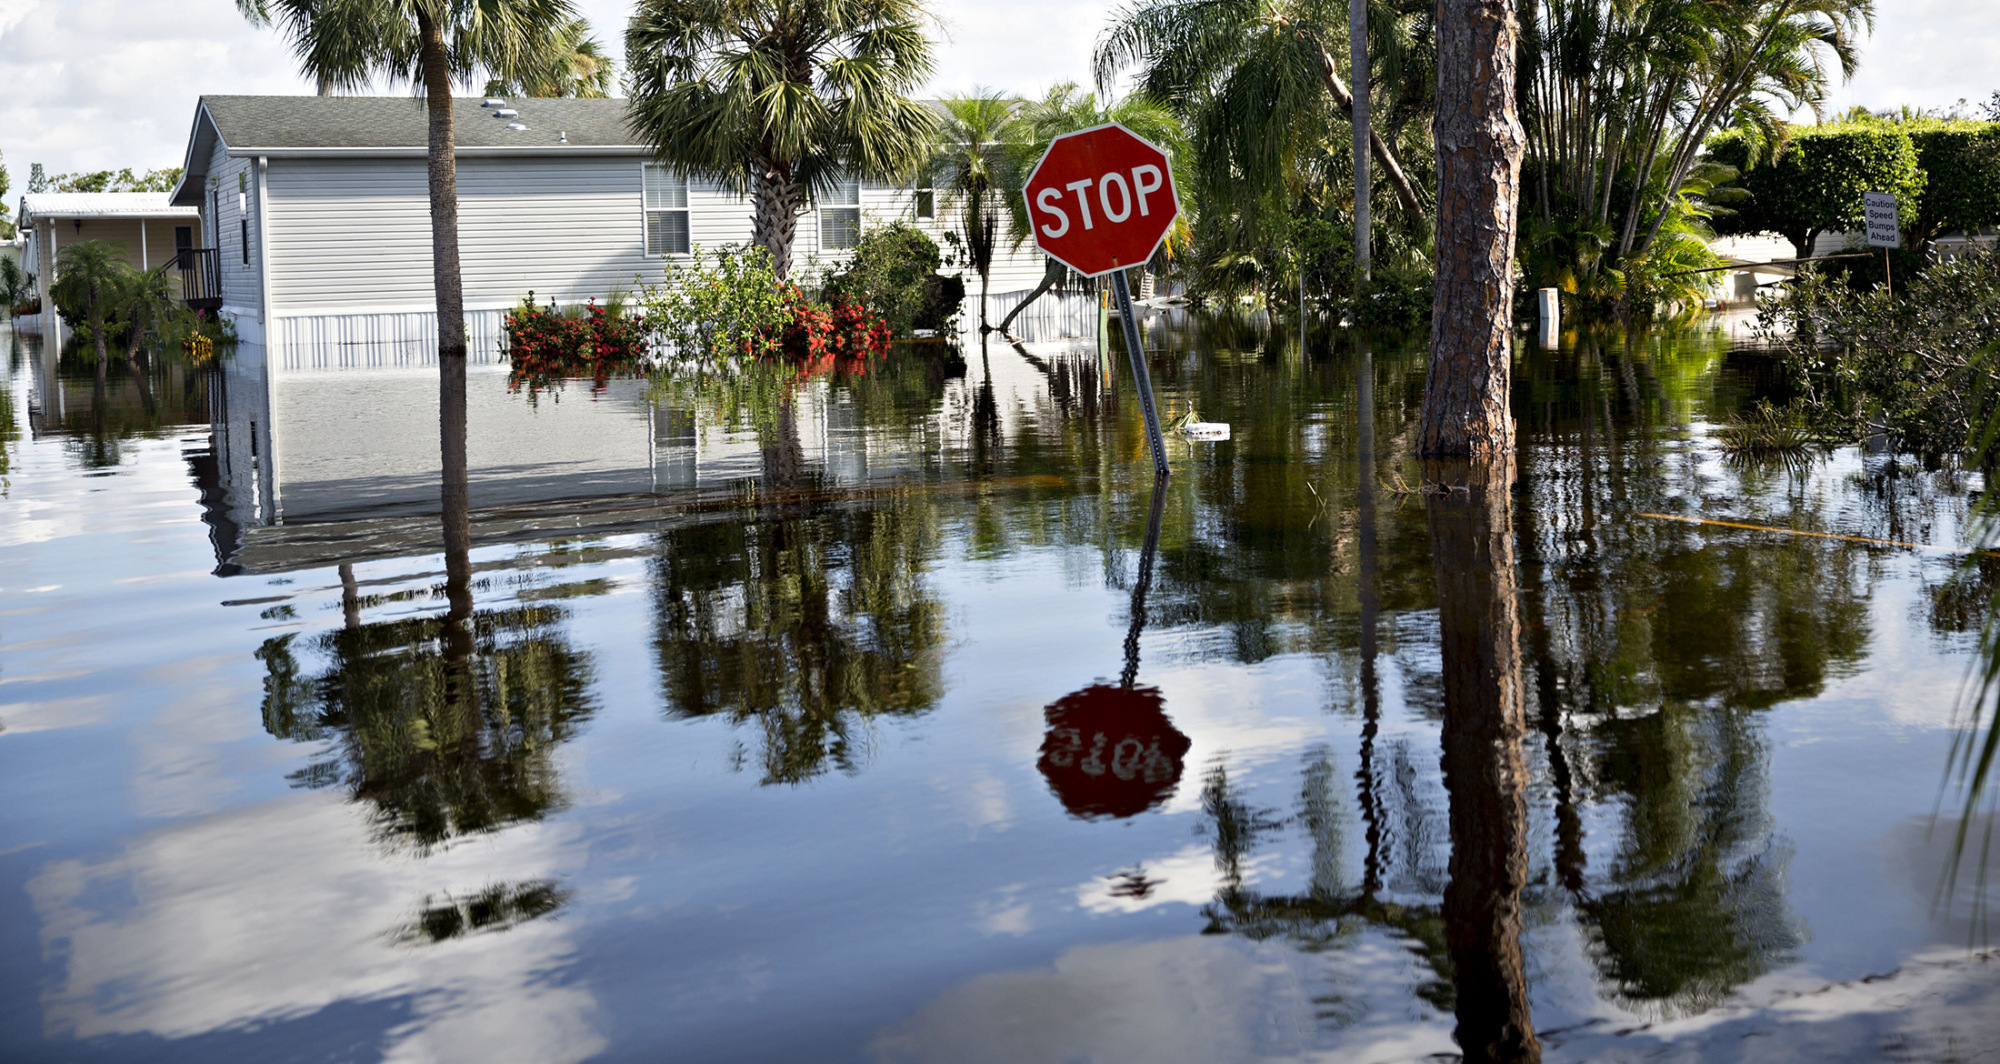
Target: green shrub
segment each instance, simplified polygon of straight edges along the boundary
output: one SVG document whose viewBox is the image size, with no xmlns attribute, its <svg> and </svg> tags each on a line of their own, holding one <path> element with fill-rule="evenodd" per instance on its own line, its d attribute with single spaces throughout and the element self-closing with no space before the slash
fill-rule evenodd
<svg viewBox="0 0 2000 1064">
<path fill-rule="evenodd" d="M 661 284 L 640 286 L 639 295 L 650 336 L 679 361 L 707 367 L 777 353 L 780 345 L 778 338 L 792 322 L 792 314 L 767 251 L 760 247 L 724 247 L 713 254 L 713 265 L 697 244 L 686 265 L 668 264 Z"/>
<path fill-rule="evenodd" d="M 1784 297 L 1765 300 L 1760 309 L 1758 333 L 1781 347 L 1789 378 L 1800 393 L 1795 406 L 1817 426 L 1852 438 L 1884 431 L 1899 449 L 1938 460 L 1965 454 L 2000 402 L 2000 252 L 1976 252 L 1933 265 L 1892 296 L 1882 290 L 1860 293 L 1811 268 L 1804 269 Z M 1990 464 L 1995 454 L 1975 455 L 1981 464 Z"/>
<path fill-rule="evenodd" d="M 928 235 L 908 223 L 896 222 L 869 230 L 862 235 L 848 264 L 827 274 L 822 285 L 822 298 L 833 301 L 847 300 L 861 304 L 886 321 L 894 334 L 905 336 L 917 328 L 950 330 L 964 296 L 963 278 L 943 278 L 937 273 L 943 259 L 937 244 Z"/>
<path fill-rule="evenodd" d="M 1913 220 L 1904 233 L 1906 247 L 1917 250 L 1949 232 L 1972 232 L 1984 227 L 2000 226 L 2000 122 L 1931 121 L 1906 124 L 1926 180 Z"/>
<path fill-rule="evenodd" d="M 1709 142 L 1710 159 L 1739 170 L 1738 185 L 1750 194 L 1727 215 L 1715 218 L 1714 228 L 1721 234 L 1772 232 L 1789 239 L 1801 258 L 1811 254 L 1812 241 L 1822 232 L 1859 231 L 1863 226 L 1863 193 L 1884 191 L 1898 196 L 1899 220 L 1905 228 L 1915 224 L 1925 181 L 1910 133 L 1893 123 L 1857 122 L 1792 129 L 1775 162 L 1756 165 L 1757 145 L 1739 131 L 1718 136 Z"/>
</svg>

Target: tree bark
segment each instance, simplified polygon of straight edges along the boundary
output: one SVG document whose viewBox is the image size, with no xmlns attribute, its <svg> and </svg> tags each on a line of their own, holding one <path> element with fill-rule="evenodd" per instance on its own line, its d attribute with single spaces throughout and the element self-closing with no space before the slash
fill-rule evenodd
<svg viewBox="0 0 2000 1064">
<path fill-rule="evenodd" d="M 1456 1038 L 1467 1062 L 1533 1062 L 1542 1054 L 1532 1026 L 1521 945 L 1522 893 L 1527 879 L 1524 739 L 1526 728 L 1511 512 L 1512 455 L 1425 464 L 1425 479 L 1464 486 L 1426 499 L 1439 606 L 1444 702 L 1442 767 L 1448 797 L 1451 852 L 1442 910 L 1455 990 Z"/>
<path fill-rule="evenodd" d="M 1498 455 L 1512 451 L 1515 433 L 1510 409 L 1512 269 L 1518 219 L 1519 180 L 1526 135 L 1515 111 L 1515 55 L 1519 29 L 1513 0 L 1438 0 L 1439 81 L 1435 128 L 1439 177 L 1439 231 L 1431 352 L 1418 450 L 1423 455 Z"/>
<path fill-rule="evenodd" d="M 455 149 L 449 56 L 440 26 L 418 5 L 416 11 L 420 40 L 420 59 L 428 121 L 428 181 L 437 331 L 439 345 L 441 494 L 448 591 L 452 617 L 470 620 L 471 604 L 466 372 L 467 348 L 457 224 L 455 177 Z"/>
<path fill-rule="evenodd" d="M 804 195 L 794 179 L 789 165 L 762 155 L 753 159 L 753 242 L 767 250 L 777 277 L 780 281 L 788 280 L 793 261 L 793 246 L 796 236 L 797 220 L 802 211 Z"/>
</svg>

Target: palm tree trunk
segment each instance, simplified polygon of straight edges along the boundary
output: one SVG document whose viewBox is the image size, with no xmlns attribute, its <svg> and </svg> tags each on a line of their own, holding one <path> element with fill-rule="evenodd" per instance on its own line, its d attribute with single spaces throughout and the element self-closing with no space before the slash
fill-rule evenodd
<svg viewBox="0 0 2000 1064">
<path fill-rule="evenodd" d="M 761 154 L 753 159 L 753 243 L 766 249 L 778 280 L 789 280 L 798 219 L 803 203 L 803 191 L 795 182 L 789 165 Z"/>
<path fill-rule="evenodd" d="M 1510 409 L 1512 269 L 1518 220 L 1519 178 L 1526 136 L 1516 114 L 1515 59 L 1518 24 L 1513 0 L 1438 0 L 1439 76 L 1435 126 L 1439 177 L 1439 233 L 1431 347 L 1418 450 L 1423 455 L 1501 454 L 1514 449 L 1514 425 Z"/>
<path fill-rule="evenodd" d="M 449 57 L 441 29 L 419 4 L 416 11 L 420 37 L 420 60 L 428 118 L 428 172 L 437 332 L 439 342 L 441 494 L 447 573 L 453 617 L 471 617 L 470 587 L 469 474 L 467 451 L 466 337 L 458 237 L 455 180 L 455 151 Z"/>
</svg>

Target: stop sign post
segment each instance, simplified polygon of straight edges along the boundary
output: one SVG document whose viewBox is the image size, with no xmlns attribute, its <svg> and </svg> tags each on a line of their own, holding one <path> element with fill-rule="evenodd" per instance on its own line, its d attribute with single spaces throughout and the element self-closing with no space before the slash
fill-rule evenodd
<svg viewBox="0 0 2000 1064">
<path fill-rule="evenodd" d="M 1150 261 L 1178 216 L 1179 207 L 1167 153 L 1120 124 L 1112 123 L 1057 136 L 1031 173 L 1023 192 L 1038 248 L 1088 278 L 1111 273 L 1125 337 L 1151 445 L 1157 478 L 1167 476 L 1168 466 L 1147 366 L 1141 348 L 1125 271 Z"/>
</svg>

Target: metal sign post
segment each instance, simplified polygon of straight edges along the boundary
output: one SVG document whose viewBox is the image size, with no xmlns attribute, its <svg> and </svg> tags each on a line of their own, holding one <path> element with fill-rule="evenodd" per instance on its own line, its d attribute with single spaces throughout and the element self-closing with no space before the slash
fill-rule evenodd
<svg viewBox="0 0 2000 1064">
<path fill-rule="evenodd" d="M 1889 249 L 1901 245 L 1897 198 L 1890 193 L 1864 192 L 1864 213 L 1869 247 L 1881 247 L 1885 274 L 1885 291 L 1893 296 Z"/>
<path fill-rule="evenodd" d="M 1162 432 L 1151 387 L 1149 371 L 1129 290 L 1126 270 L 1113 273 L 1113 286 L 1121 317 L 1121 325 L 1148 434 L 1157 478 L 1165 478 L 1169 471 Z"/>
</svg>

